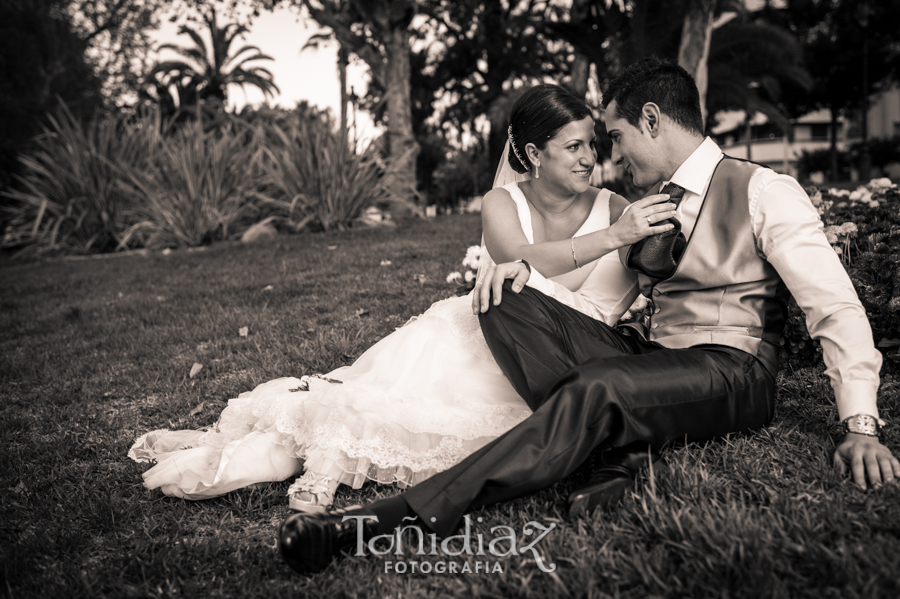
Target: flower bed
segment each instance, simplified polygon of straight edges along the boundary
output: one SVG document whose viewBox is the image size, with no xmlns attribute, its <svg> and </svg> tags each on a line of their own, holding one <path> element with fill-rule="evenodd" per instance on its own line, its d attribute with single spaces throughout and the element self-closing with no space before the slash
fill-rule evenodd
<svg viewBox="0 0 900 599">
<path fill-rule="evenodd" d="M 886 365 L 900 363 L 900 189 L 887 178 L 872 180 L 867 186 L 861 186 L 854 191 L 815 186 L 805 189 L 822 217 L 825 234 L 847 270 L 867 314 L 876 344 L 887 358 Z M 789 308 L 789 317 L 782 340 L 784 351 L 788 358 L 806 365 L 813 359 L 817 360 L 821 350 L 818 343 L 810 341 L 802 312 L 792 299 Z"/>
</svg>

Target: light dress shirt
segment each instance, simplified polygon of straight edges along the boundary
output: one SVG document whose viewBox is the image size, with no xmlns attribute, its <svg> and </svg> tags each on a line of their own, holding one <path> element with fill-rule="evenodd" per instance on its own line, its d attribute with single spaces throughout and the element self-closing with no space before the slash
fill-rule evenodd
<svg viewBox="0 0 900 599">
<path fill-rule="evenodd" d="M 879 417 L 876 400 L 882 357 L 875 347 L 869 321 L 848 275 L 824 233 L 824 226 L 808 196 L 794 178 L 760 166 L 751 177 L 748 188 L 749 210 L 757 248 L 778 273 L 804 313 L 809 334 L 821 342 L 826 371 L 834 391 L 840 420 L 859 413 Z M 659 189 L 671 181 L 685 188 L 685 194 L 675 213 L 686 237 L 690 237 L 716 167 L 724 155 L 716 143 L 707 137 L 674 173 L 671 180 L 662 182 Z M 665 346 L 665 337 L 656 341 Z"/>
</svg>

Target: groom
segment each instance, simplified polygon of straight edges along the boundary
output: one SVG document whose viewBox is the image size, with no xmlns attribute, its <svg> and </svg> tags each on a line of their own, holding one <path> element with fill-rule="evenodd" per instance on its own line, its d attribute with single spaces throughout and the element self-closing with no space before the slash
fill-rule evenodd
<svg viewBox="0 0 900 599">
<path fill-rule="evenodd" d="M 565 478 L 587 459 L 596 466 L 592 480 L 569 497 L 570 513 L 580 513 L 617 500 L 632 483 L 640 468 L 666 443 L 704 441 L 764 427 L 773 419 L 778 346 L 789 293 L 806 313 L 809 333 L 821 342 L 845 435 L 834 456 L 839 464 L 849 464 L 856 484 L 877 486 L 900 478 L 900 463 L 878 440 L 879 421 L 876 397 L 881 358 L 873 344 L 870 326 L 846 272 L 825 237 L 817 213 L 796 181 L 755 164 L 725 157 L 713 141 L 703 137 L 698 92 L 691 77 L 680 67 L 649 58 L 630 67 L 610 84 L 604 96 L 606 129 L 613 143 L 613 160 L 624 167 L 636 185 L 669 194 L 677 205 L 675 234 L 653 237 L 619 252 L 627 267 L 638 272 L 639 285 L 652 304 L 648 327 L 614 328 L 584 316 L 526 285 L 531 269 L 524 263 L 501 264 L 488 275 L 494 303 L 480 316 L 484 335 L 501 368 L 535 413 L 455 466 L 394 497 L 340 513 L 290 516 L 281 527 L 279 546 L 286 561 L 303 574 L 321 570 L 337 555 L 361 539 L 392 532 L 407 517 L 443 537 L 454 533 L 467 511 L 531 493 Z M 596 259 L 583 247 L 579 261 Z"/>
</svg>

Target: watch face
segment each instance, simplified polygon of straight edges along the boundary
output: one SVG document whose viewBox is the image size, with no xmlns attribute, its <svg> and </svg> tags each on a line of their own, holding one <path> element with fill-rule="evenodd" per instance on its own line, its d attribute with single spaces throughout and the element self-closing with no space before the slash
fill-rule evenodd
<svg viewBox="0 0 900 599">
<path fill-rule="evenodd" d="M 868 434 L 873 435 L 877 433 L 875 424 L 874 419 L 868 418 L 861 418 L 857 421 L 861 432 Z"/>
<path fill-rule="evenodd" d="M 873 417 L 866 415 L 860 415 L 850 418 L 847 422 L 849 431 L 870 435 L 877 435 L 877 422 Z"/>
</svg>

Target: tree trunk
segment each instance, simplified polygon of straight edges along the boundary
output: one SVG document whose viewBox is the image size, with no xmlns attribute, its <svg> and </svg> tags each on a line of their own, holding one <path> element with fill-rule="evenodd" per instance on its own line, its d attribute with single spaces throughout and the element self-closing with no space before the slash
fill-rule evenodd
<svg viewBox="0 0 900 599">
<path fill-rule="evenodd" d="M 588 88 L 588 78 L 590 70 L 590 61 L 586 56 L 580 53 L 576 52 L 571 69 L 571 79 L 569 85 L 570 90 L 574 95 L 583 100 L 586 97 Z"/>
<path fill-rule="evenodd" d="M 337 62 L 338 66 L 338 70 L 340 91 L 340 133 L 346 140 L 348 136 L 348 118 L 347 114 L 348 108 L 347 75 L 347 68 L 349 60 L 349 54 L 345 47 L 339 43 Z"/>
<path fill-rule="evenodd" d="M 574 59 L 571 69 L 571 79 L 569 85 L 570 91 L 575 95 L 581 99 L 585 99 L 588 88 L 588 80 L 590 69 L 590 61 L 587 56 L 576 50 L 574 55 Z M 570 17 L 573 24 L 578 23 L 586 23 L 588 19 L 592 0 L 574 0 L 570 13 Z"/>
<path fill-rule="evenodd" d="M 714 19 L 715 0 L 690 0 L 683 25 L 678 57 L 678 64 L 694 77 L 700 96 L 700 102 L 704 127 L 707 119 L 706 100 L 706 95 L 708 87 L 708 73 L 707 64 L 710 46 L 712 27 Z"/>
<path fill-rule="evenodd" d="M 394 195 L 411 201 L 416 195 L 416 160 L 419 148 L 413 134 L 411 102 L 409 27 L 417 7 L 413 0 L 359 0 L 347 3 L 337 0 L 302 0 L 303 5 L 317 22 L 330 28 L 341 45 L 367 63 L 372 77 L 385 90 L 384 101 L 387 107 L 387 150 L 391 162 L 390 187 Z M 367 26 L 368 34 L 362 34 L 353 28 L 361 23 Z"/>
<path fill-rule="evenodd" d="M 746 159 L 749 161 L 752 160 L 752 117 L 748 110 L 746 118 L 746 145 L 747 155 Z"/>
<path fill-rule="evenodd" d="M 830 107 L 831 118 L 830 135 L 830 168 L 831 182 L 839 181 L 837 144 L 837 136 L 838 122 L 837 111 L 834 107 Z"/>
<path fill-rule="evenodd" d="M 411 96 L 410 49 L 408 28 L 404 26 L 393 26 L 385 45 L 387 62 L 386 67 L 385 97 L 388 119 L 388 149 L 396 177 L 396 192 L 416 195 L 416 164 L 419 148 L 413 132 Z"/>
</svg>

